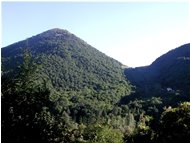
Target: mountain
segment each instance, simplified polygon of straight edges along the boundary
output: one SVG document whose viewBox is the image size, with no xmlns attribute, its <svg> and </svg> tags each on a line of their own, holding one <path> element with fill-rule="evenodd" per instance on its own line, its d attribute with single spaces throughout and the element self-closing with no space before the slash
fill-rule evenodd
<svg viewBox="0 0 190 143">
<path fill-rule="evenodd" d="M 107 56 L 91 46 L 84 41 L 68 31 L 56 28 L 57 29 L 52 29 L 27 39 L 8 46 L 1 49 L 2 61 L 2 110 L 2 138 L 3 142 L 25 142 L 29 143 L 36 142 L 51 142 L 55 143 L 68 142 L 91 142 L 91 136 L 94 138 L 93 132 L 90 136 L 87 126 L 93 125 L 96 131 L 96 124 L 101 124 L 103 125 L 111 121 L 117 120 L 113 116 L 113 112 L 116 116 L 119 112 L 116 110 L 121 110 L 121 108 L 118 109 L 117 104 L 121 97 L 131 94 L 131 86 L 125 78 L 124 72 L 122 68 L 122 64 L 112 58 Z M 109 127 L 104 131 L 111 130 L 108 132 L 112 133 L 115 141 L 115 134 L 118 135 L 118 131 Z M 120 143 L 122 139 L 121 133 L 119 131 Z M 121 119 L 118 114 L 118 119 L 124 120 L 125 116 Z M 100 127 L 101 131 L 105 128 Z M 83 130 L 85 130 L 83 135 Z"/>
<path fill-rule="evenodd" d="M 127 78 L 132 84 L 136 86 L 137 90 L 136 98 L 137 97 L 141 97 L 143 98 L 155 96 L 160 96 L 173 92 L 173 93 L 183 95 L 190 96 L 190 87 L 189 89 L 190 81 L 190 44 L 186 44 L 170 51 L 156 59 L 151 65 L 143 67 L 131 68 L 129 68 L 125 69 L 125 74 Z"/>
<path fill-rule="evenodd" d="M 158 81 L 161 83 L 162 87 L 170 87 L 175 90 L 180 90 L 185 93 L 190 94 L 190 90 L 188 85 L 190 85 L 190 44 L 186 44 L 184 45 L 179 47 L 175 49 L 170 51 L 164 55 L 160 57 L 155 61 L 152 63 L 151 68 L 157 70 L 158 74 Z"/>
<path fill-rule="evenodd" d="M 158 143 L 186 141 L 189 137 L 190 124 L 190 107 L 190 98 L 189 94 L 190 76 L 190 53 L 189 55 L 190 44 L 184 45 L 167 53 L 159 58 L 149 66 L 132 69 L 127 67 L 124 72 L 122 64 L 97 50 L 76 36 L 65 30 L 55 28 L 42 33 L 27 39 L 8 46 L 1 49 L 2 57 L 1 94 L 2 116 L 2 142 L 29 143 L 37 142 L 48 143 L 61 143 L 65 142 L 70 143 L 96 143 L 100 142 L 123 143 Z M 128 78 L 131 83 L 128 82 Z M 181 102 L 185 103 L 179 104 Z"/>
<path fill-rule="evenodd" d="M 77 94 L 77 96 L 81 95 L 81 98 L 89 98 L 87 99 L 95 98 L 101 98 L 101 100 L 109 100 L 112 102 L 116 102 L 122 96 L 129 94 L 130 90 L 130 85 L 125 79 L 124 74 L 122 68 L 122 64 L 115 60 L 107 56 L 91 46 L 73 34 L 65 30 L 55 28 L 42 33 L 22 41 L 13 44 L 9 46 L 5 47 L 1 49 L 2 57 L 2 63 L 3 71 L 4 75 L 8 75 L 12 72 L 15 72 L 17 67 L 22 64 L 23 60 L 23 51 L 28 50 L 31 54 L 33 61 L 41 65 L 42 67 L 38 73 L 38 82 L 43 78 L 47 78 L 51 88 L 61 93 L 71 94 L 70 98 Z M 99 93 L 101 96 L 99 97 Z"/>
</svg>

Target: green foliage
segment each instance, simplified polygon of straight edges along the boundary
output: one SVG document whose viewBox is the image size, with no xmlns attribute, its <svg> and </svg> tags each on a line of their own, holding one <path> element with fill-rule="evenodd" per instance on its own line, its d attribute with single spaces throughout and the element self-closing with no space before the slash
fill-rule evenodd
<svg viewBox="0 0 190 143">
<path fill-rule="evenodd" d="M 51 100 L 50 96 L 52 96 L 49 89 L 47 88 L 45 84 L 37 85 L 36 84 L 33 78 L 35 75 L 35 71 L 37 71 L 36 65 L 31 64 L 31 60 L 26 52 L 24 55 L 26 57 L 24 63 L 21 67 L 20 73 L 13 79 L 9 79 L 8 77 L 3 77 L 2 85 L 2 142 L 26 142 L 30 143 L 35 142 L 61 142 L 57 140 L 58 135 L 61 140 L 64 140 L 64 133 L 68 126 L 69 128 L 72 123 L 63 115 L 61 118 L 59 114 L 56 114 L 54 104 Z"/>
<path fill-rule="evenodd" d="M 123 136 L 121 132 L 117 130 L 113 129 L 110 127 L 105 127 L 101 128 L 101 129 L 97 131 L 97 135 L 96 139 L 92 142 L 97 143 L 108 143 L 106 142 L 113 143 L 122 143 L 123 141 Z"/>
<path fill-rule="evenodd" d="M 83 139 L 83 142 L 94 143 L 109 143 L 107 142 L 114 143 L 123 143 L 123 135 L 121 131 L 116 129 L 111 128 L 113 127 L 102 125 L 91 125 L 93 126 L 89 126 L 85 128 L 82 135 Z"/>
<path fill-rule="evenodd" d="M 103 54 L 86 43 L 74 35 L 64 30 L 57 29 L 53 29 L 28 39 L 27 41 L 22 41 L 4 48 L 2 48 L 2 63 L 3 67 L 2 78 L 2 142 L 34 143 L 32 142 L 71 143 L 137 143 L 141 142 L 148 143 L 184 142 L 190 136 L 189 132 L 190 122 L 190 103 L 186 102 L 179 105 L 180 102 L 189 101 L 189 43 L 183 47 L 168 53 L 154 62 L 151 66 L 142 68 L 128 69 L 125 72 L 128 79 L 137 87 L 132 87 L 125 78 L 120 63 Z M 174 89 L 168 92 L 167 87 Z M 174 108 L 165 108 L 171 106 Z"/>
<path fill-rule="evenodd" d="M 190 102 L 185 102 L 179 105 L 179 106 L 175 108 L 171 108 L 171 107 L 167 109 L 162 113 L 161 124 L 160 139 L 161 142 L 188 142 L 188 140 L 190 136 Z"/>
<path fill-rule="evenodd" d="M 94 107 L 99 109 L 108 107 L 111 109 L 113 105 L 117 103 L 121 97 L 130 94 L 131 90 L 131 86 L 129 84 L 126 80 L 120 63 L 104 54 L 92 47 L 82 40 L 67 31 L 58 29 L 52 29 L 36 36 L 30 38 L 24 41 L 19 42 L 11 45 L 2 49 L 2 54 L 3 60 L 2 64 L 4 68 L 4 75 L 11 77 L 13 75 L 18 71 L 17 68 L 21 64 L 23 69 L 27 66 L 23 61 L 27 60 L 28 56 L 24 56 L 20 53 L 27 47 L 31 53 L 29 55 L 33 61 L 40 64 L 42 68 L 38 68 L 38 71 L 35 75 L 37 84 L 44 83 L 45 78 L 46 85 L 50 90 L 55 92 L 59 94 L 59 98 L 55 99 L 57 106 L 61 112 L 62 108 L 61 106 L 62 98 L 66 98 L 68 101 L 68 106 L 71 105 L 71 109 L 75 111 L 75 108 L 81 108 L 81 103 L 84 104 L 85 108 L 89 107 L 93 111 L 85 111 L 89 109 L 84 109 L 84 116 L 88 114 L 92 115 L 94 111 Z M 73 115 L 74 111 L 71 111 Z"/>
<path fill-rule="evenodd" d="M 190 53 L 190 44 L 186 44 L 168 52 L 155 60 L 151 65 L 143 67 L 125 69 L 125 74 L 128 80 L 135 86 L 134 91 L 130 96 L 126 96 L 120 99 L 120 104 L 128 104 L 136 110 L 143 111 L 147 114 L 155 117 L 157 121 L 158 121 L 162 112 L 164 107 L 169 105 L 172 106 L 177 106 L 180 102 L 190 101 L 190 94 L 189 90 L 190 80 L 190 59 L 189 61 Z"/>
<path fill-rule="evenodd" d="M 28 39 L 25 41 L 19 42 L 8 47 L 2 48 L 2 57 L 5 59 L 2 64 L 4 65 L 7 72 L 11 70 L 23 60 L 21 59 L 27 58 L 21 55 L 21 49 L 27 46 L 30 51 L 31 51 L 31 55 L 34 60 L 38 59 L 42 66 L 41 72 L 41 76 L 47 75 L 55 89 L 61 91 L 78 91 L 86 88 L 95 92 L 106 91 L 109 89 L 113 89 L 113 93 L 124 92 L 120 94 L 125 94 L 129 92 L 128 90 L 130 90 L 128 84 L 125 80 L 122 71 L 120 63 L 100 52 L 69 32 L 62 30 L 57 29 L 53 29 Z M 14 64 L 14 60 L 18 62 L 17 64 Z M 103 93 L 106 94 L 106 92 Z"/>
<path fill-rule="evenodd" d="M 190 94 L 189 86 L 190 84 L 190 44 L 185 44 L 173 50 L 172 50 L 158 58 L 150 65 L 145 67 L 142 67 L 125 69 L 125 74 L 127 78 L 131 83 L 137 87 L 137 91 L 138 97 L 140 96 L 145 98 L 148 97 L 165 95 L 167 92 L 167 88 L 171 88 L 173 93 L 174 92 L 180 94 L 184 96 L 189 96 Z"/>
</svg>

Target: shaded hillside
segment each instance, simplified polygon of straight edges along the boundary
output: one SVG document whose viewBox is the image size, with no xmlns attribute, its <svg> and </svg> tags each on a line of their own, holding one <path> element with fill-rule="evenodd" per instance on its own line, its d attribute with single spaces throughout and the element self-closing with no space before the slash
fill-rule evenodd
<svg viewBox="0 0 190 143">
<path fill-rule="evenodd" d="M 157 79 L 160 83 L 162 87 L 170 87 L 175 90 L 179 90 L 185 94 L 190 94 L 190 87 L 189 89 L 190 81 L 190 44 L 187 44 L 170 51 L 157 59 L 157 60 L 152 63 L 150 67 L 151 69 L 155 69 L 158 73 L 158 75 Z"/>
<path fill-rule="evenodd" d="M 127 78 L 131 83 L 137 87 L 137 97 L 144 97 L 159 96 L 163 95 L 169 91 L 167 90 L 171 90 L 172 92 L 179 93 L 183 95 L 190 95 L 190 87 L 189 89 L 190 81 L 190 44 L 186 44 L 184 45 L 179 47 L 175 49 L 168 52 L 157 59 L 149 66 L 143 67 L 125 69 L 125 74 Z"/>
</svg>

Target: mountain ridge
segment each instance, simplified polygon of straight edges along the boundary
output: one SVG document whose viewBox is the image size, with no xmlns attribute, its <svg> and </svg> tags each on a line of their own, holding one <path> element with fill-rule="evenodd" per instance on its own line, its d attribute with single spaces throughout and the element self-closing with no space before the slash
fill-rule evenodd
<svg viewBox="0 0 190 143">
<path fill-rule="evenodd" d="M 156 59 L 151 65 L 143 67 L 125 69 L 125 74 L 128 80 L 134 85 L 145 92 L 145 86 L 147 89 L 147 95 L 148 93 L 149 95 L 148 90 L 152 90 L 152 88 L 157 88 L 157 92 L 167 88 L 175 89 L 185 93 L 182 94 L 190 94 L 190 91 L 187 86 L 190 84 L 190 65 L 190 43 L 188 43 L 173 49 Z"/>
<path fill-rule="evenodd" d="M 122 68 L 122 64 L 112 58 L 107 56 L 103 53 L 88 44 L 73 34 L 65 30 L 55 28 L 44 32 L 20 42 L 16 43 L 1 49 L 2 55 L 2 64 L 4 68 L 4 73 L 11 71 L 15 69 L 22 63 L 23 59 L 23 50 L 27 49 L 31 54 L 33 60 L 42 65 L 42 70 L 38 73 L 39 78 L 45 76 L 50 80 L 50 83 L 56 91 L 62 92 L 75 91 L 80 93 L 85 92 L 86 88 L 90 90 L 94 94 L 105 94 L 103 100 L 110 94 L 113 100 L 110 98 L 111 101 L 116 102 L 120 96 L 124 96 L 130 92 L 130 85 L 126 80 Z M 119 95 L 113 96 L 120 89 L 121 91 Z M 111 87 L 112 91 L 108 91 Z M 112 96 L 110 92 L 112 92 Z"/>
</svg>

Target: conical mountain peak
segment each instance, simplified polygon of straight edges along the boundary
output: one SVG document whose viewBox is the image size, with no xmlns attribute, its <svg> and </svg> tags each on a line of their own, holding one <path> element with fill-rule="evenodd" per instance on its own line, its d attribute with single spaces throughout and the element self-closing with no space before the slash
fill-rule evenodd
<svg viewBox="0 0 190 143">
<path fill-rule="evenodd" d="M 54 40 L 53 39 L 57 41 L 58 40 L 63 40 L 74 39 L 78 38 L 78 37 L 66 30 L 58 28 L 53 28 L 55 29 L 51 29 L 41 33 L 37 35 L 32 37 L 33 38 L 39 38 L 40 40 L 45 38 L 46 39 L 50 39 Z"/>
<path fill-rule="evenodd" d="M 112 87 L 113 84 L 115 87 L 120 88 L 120 86 L 124 86 L 129 88 L 129 86 L 125 79 L 122 68 L 121 67 L 121 63 L 107 56 L 88 44 L 78 37 L 71 33 L 66 30 L 63 30 L 58 28 L 54 28 L 32 37 L 22 41 L 16 43 L 2 49 L 2 57 L 5 59 L 3 63 L 6 71 L 10 71 L 16 69 L 17 66 L 22 63 L 22 51 L 27 48 L 31 53 L 33 60 L 35 60 L 43 66 L 40 77 L 47 76 L 55 89 L 59 91 L 72 90 L 83 90 L 85 86 L 86 88 L 93 89 L 95 93 L 105 88 Z M 18 61 L 16 64 L 13 62 Z"/>
<path fill-rule="evenodd" d="M 55 36 L 57 35 L 61 35 L 64 34 L 62 35 L 71 34 L 70 32 L 64 29 L 57 28 L 53 28 L 53 29 L 48 30 L 42 33 L 41 34 L 41 35 L 46 34 L 55 34 Z"/>
</svg>

